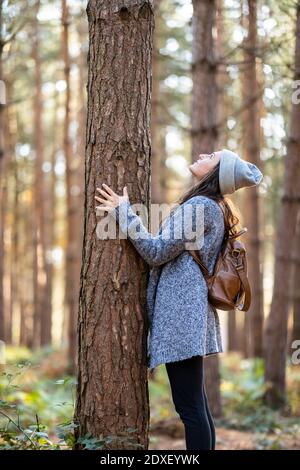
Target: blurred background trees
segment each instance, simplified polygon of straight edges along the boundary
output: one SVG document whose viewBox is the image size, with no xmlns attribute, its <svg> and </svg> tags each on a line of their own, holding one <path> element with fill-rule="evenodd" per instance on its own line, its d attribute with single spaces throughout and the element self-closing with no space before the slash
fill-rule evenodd
<svg viewBox="0 0 300 470">
<path fill-rule="evenodd" d="M 240 191 L 231 198 L 240 208 L 242 224 L 248 227 L 249 272 L 253 293 L 253 303 L 249 312 L 220 312 L 226 354 L 206 361 L 208 395 L 216 417 L 223 415 L 226 402 L 223 386 L 226 381 L 222 362 L 227 354 L 238 354 L 241 359 L 263 365 L 263 396 L 269 405 L 295 410 L 287 398 L 289 382 L 286 372 L 292 364 L 293 341 L 299 340 L 299 185 L 299 105 L 291 100 L 299 74 L 299 24 L 299 0 L 247 0 L 154 0 L 155 28 L 153 36 L 151 116 L 151 202 L 173 202 L 192 182 L 188 166 L 200 152 L 208 152 L 226 147 L 259 166 L 265 175 L 263 184 L 258 187 Z M 86 135 L 88 27 L 85 0 L 15 0 L 0 0 L 0 79 L 5 86 L 1 86 L 0 130 L 0 337 L 9 347 L 37 352 L 53 348 L 67 356 L 66 371 L 76 372 L 76 330 L 84 220 L 84 176 Z M 115 113 L 122 113 L 122 109 L 116 109 L 110 119 L 114 127 Z"/>
</svg>

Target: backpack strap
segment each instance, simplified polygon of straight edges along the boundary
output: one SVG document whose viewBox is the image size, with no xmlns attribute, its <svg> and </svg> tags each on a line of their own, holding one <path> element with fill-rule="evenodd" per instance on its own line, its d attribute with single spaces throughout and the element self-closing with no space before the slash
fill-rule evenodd
<svg viewBox="0 0 300 470">
<path fill-rule="evenodd" d="M 238 310 L 248 311 L 250 307 L 251 301 L 251 290 L 249 282 L 247 276 L 247 260 L 244 255 L 244 263 L 241 263 L 236 269 L 242 286 L 244 290 L 244 300 L 242 308 L 238 308 Z M 205 278 L 209 277 L 209 273 L 206 267 L 200 259 L 199 254 L 197 250 L 189 250 L 189 252 L 195 260 L 198 263 Z"/>
<path fill-rule="evenodd" d="M 198 250 L 190 250 L 188 251 L 199 265 L 205 277 L 209 276 L 209 274 L 208 270 L 204 264 L 200 259 L 200 258 Z"/>
<path fill-rule="evenodd" d="M 247 260 L 244 255 L 244 265 L 245 269 L 241 269 L 241 268 L 237 267 L 237 271 L 242 285 L 244 290 L 244 298 L 243 307 L 238 310 L 245 310 L 246 312 L 249 308 L 251 303 L 251 291 L 249 282 L 246 274 L 247 272 Z M 209 271 L 201 260 L 198 250 L 189 250 L 189 252 L 194 259 L 198 263 L 205 278 L 209 278 Z M 236 238 L 247 232 L 248 229 L 245 227 L 238 232 L 229 236 L 226 241 L 227 242 Z M 224 223 L 226 219 L 225 216 L 225 212 L 223 207 L 223 203 L 219 205 L 222 210 L 224 217 Z M 223 245 L 224 244 L 225 238 L 224 236 Z M 242 267 L 243 264 L 239 265 Z"/>
<path fill-rule="evenodd" d="M 235 234 L 230 235 L 229 237 L 230 239 L 234 239 L 240 236 L 248 231 L 248 230 L 245 226 L 244 228 L 240 230 L 240 231 Z"/>
<path fill-rule="evenodd" d="M 244 265 L 245 269 L 241 269 L 240 266 L 243 267 L 243 264 L 237 266 L 237 270 L 242 286 L 243 284 L 244 292 L 244 300 L 242 308 L 237 308 L 240 310 L 246 311 L 249 309 L 251 302 L 251 290 L 249 282 L 246 274 L 247 272 L 247 260 L 245 256 L 244 257 Z"/>
<path fill-rule="evenodd" d="M 200 258 L 199 251 L 197 250 L 189 250 L 189 252 L 200 266 L 204 275 L 204 276 L 208 277 L 209 275 L 209 271 L 201 260 Z M 238 237 L 244 233 L 247 232 L 247 228 L 245 227 L 242 229 L 237 233 L 229 236 L 230 241 L 231 240 L 234 239 Z M 224 248 L 224 243 L 225 241 L 227 242 L 228 240 L 229 239 L 225 240 L 225 237 L 222 244 L 222 248 Z M 246 285 L 247 277 L 246 279 L 245 283 Z M 222 250 L 223 249 L 219 250 L 222 251 Z"/>
<path fill-rule="evenodd" d="M 199 251 L 197 250 L 189 250 L 189 252 L 195 260 L 199 265 L 204 276 L 205 277 L 209 277 L 209 271 L 201 260 L 200 258 Z M 223 212 L 224 222 L 225 229 L 227 229 L 226 222 L 225 212 L 223 204 L 223 202 L 218 202 L 218 204 L 222 211 Z M 225 240 L 225 235 L 224 237 L 220 251 L 221 253 L 223 246 L 224 248 L 224 243 L 225 241 L 227 242 L 229 240 Z"/>
</svg>

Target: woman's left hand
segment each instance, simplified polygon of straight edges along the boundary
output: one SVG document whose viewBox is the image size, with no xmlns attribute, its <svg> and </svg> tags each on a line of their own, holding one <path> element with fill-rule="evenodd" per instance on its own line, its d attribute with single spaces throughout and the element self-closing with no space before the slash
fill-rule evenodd
<svg viewBox="0 0 300 470">
<path fill-rule="evenodd" d="M 100 198 L 102 197 L 95 196 L 95 199 L 100 202 L 104 204 L 97 206 L 96 205 L 96 209 L 110 212 L 115 208 L 119 206 L 123 201 L 129 201 L 129 199 L 127 191 L 127 187 L 126 185 L 123 189 L 123 196 L 119 196 L 108 186 L 104 183 L 102 185 L 104 189 L 96 188 L 97 191 L 102 194 L 102 195 L 105 199 Z"/>
</svg>

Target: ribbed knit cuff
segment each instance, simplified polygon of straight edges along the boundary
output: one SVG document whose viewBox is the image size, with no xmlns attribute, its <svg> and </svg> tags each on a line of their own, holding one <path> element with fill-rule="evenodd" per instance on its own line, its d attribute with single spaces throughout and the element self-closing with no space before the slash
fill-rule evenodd
<svg viewBox="0 0 300 470">
<path fill-rule="evenodd" d="M 128 219 L 128 214 L 130 207 L 131 209 L 130 203 L 127 199 L 118 206 L 113 209 L 110 213 L 118 223 L 123 233 L 127 233 Z"/>
</svg>

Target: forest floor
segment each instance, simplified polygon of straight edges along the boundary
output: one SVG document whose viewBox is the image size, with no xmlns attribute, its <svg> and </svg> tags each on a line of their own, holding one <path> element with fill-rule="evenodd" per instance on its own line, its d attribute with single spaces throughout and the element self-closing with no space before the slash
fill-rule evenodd
<svg viewBox="0 0 300 470">
<path fill-rule="evenodd" d="M 300 450 L 300 435 L 296 436 L 291 436 L 287 434 L 269 433 L 256 433 L 252 431 L 243 431 L 216 426 L 216 450 L 261 450 L 263 449 Z M 183 429 L 181 437 L 175 435 L 174 437 L 168 433 L 157 433 L 153 432 L 150 436 L 150 441 L 149 450 L 182 450 L 186 449 L 184 435 Z"/>
<path fill-rule="evenodd" d="M 246 360 L 238 354 L 230 353 L 222 356 L 220 363 L 222 408 L 223 417 L 213 419 L 216 427 L 216 450 L 276 450 L 283 449 L 300 450 L 300 371 L 298 367 L 287 366 L 287 403 L 285 409 L 277 410 L 266 407 L 263 398 L 266 388 L 264 377 L 264 365 L 262 360 Z M 185 449 L 184 428 L 174 408 L 172 401 L 170 388 L 164 366 L 158 366 L 155 375 L 149 382 L 151 411 L 150 430 L 150 449 L 164 450 L 173 449 Z"/>
<path fill-rule="evenodd" d="M 255 449 L 255 444 L 252 433 L 248 432 L 243 432 L 235 430 L 230 430 L 222 428 L 216 428 L 217 437 L 216 450 L 251 450 Z M 149 450 L 185 450 L 185 438 L 173 438 L 169 436 L 165 435 L 155 435 L 151 436 Z"/>
<path fill-rule="evenodd" d="M 0 429 L 7 429 L 2 436 L 0 431 L 0 449 L 15 449 L 28 448 L 29 442 L 24 437 L 24 432 L 19 432 L 22 428 L 27 433 L 35 433 L 35 444 L 44 449 L 54 449 L 58 444 L 62 448 L 71 448 L 74 439 L 73 422 L 76 388 L 76 378 L 67 374 L 67 358 L 65 350 L 47 348 L 34 353 L 24 348 L 7 348 L 7 364 L 0 374 L 0 408 L 9 418 L 0 417 Z M 287 407 L 283 410 L 272 410 L 265 405 L 263 399 L 265 388 L 263 363 L 259 360 L 245 360 L 238 355 L 228 354 L 223 356 L 220 362 L 222 409 L 222 417 L 214 420 L 216 428 L 216 450 L 271 450 L 283 449 L 300 450 L 300 370 L 296 367 L 287 366 Z M 150 437 L 149 450 L 185 450 L 184 427 L 177 414 L 172 403 L 170 387 L 165 369 L 163 365 L 158 368 L 154 377 L 149 379 L 150 417 Z M 89 449 L 98 448 L 99 443 L 92 435 L 84 438 Z M 12 425 L 11 419 L 19 423 L 19 429 Z"/>
</svg>

